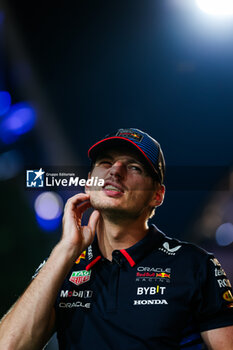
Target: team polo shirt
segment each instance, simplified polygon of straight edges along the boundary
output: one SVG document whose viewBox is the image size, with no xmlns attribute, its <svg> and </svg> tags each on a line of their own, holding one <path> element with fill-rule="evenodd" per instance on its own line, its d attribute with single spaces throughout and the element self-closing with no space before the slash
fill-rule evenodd
<svg viewBox="0 0 233 350">
<path fill-rule="evenodd" d="M 198 349 L 204 349 L 201 343 L 200 332 L 233 324 L 233 300 L 231 287 L 224 271 L 215 257 L 194 245 L 167 237 L 152 224 L 147 235 L 140 241 L 128 249 L 113 250 L 111 262 L 101 255 L 96 237 L 91 246 L 80 256 L 67 276 L 59 292 L 55 306 L 58 343 L 61 350 L 145 350 Z"/>
</svg>

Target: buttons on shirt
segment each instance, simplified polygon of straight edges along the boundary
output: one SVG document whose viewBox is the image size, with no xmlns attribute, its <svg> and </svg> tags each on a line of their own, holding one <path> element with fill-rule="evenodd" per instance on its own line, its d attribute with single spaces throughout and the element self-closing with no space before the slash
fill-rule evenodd
<svg viewBox="0 0 233 350">
<path fill-rule="evenodd" d="M 114 250 L 112 253 L 112 262 L 117 264 L 120 267 L 122 267 L 124 262 L 123 259 L 121 252 L 118 250 Z"/>
</svg>

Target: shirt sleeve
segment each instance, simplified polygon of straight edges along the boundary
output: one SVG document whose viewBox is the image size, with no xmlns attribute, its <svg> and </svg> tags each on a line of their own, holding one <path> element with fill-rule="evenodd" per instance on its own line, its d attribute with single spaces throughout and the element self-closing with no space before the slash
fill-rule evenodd
<svg viewBox="0 0 233 350">
<path fill-rule="evenodd" d="M 199 287 L 197 292 L 194 311 L 197 322 L 198 323 L 200 332 L 204 331 L 233 325 L 233 298 L 231 284 L 219 262 L 213 255 L 208 255 L 204 264 L 200 264 L 200 268 L 201 270 L 196 277 L 199 279 Z"/>
<path fill-rule="evenodd" d="M 45 264 L 47 260 L 46 258 L 38 267 L 35 271 L 34 275 L 32 276 L 32 280 L 36 277 Z"/>
</svg>

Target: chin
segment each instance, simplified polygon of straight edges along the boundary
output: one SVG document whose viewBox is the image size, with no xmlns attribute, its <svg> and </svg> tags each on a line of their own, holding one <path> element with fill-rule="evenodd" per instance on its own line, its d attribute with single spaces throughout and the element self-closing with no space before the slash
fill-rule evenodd
<svg viewBox="0 0 233 350">
<path fill-rule="evenodd" d="M 99 193 L 95 194 L 94 193 L 90 195 L 90 202 L 92 206 L 96 209 L 103 209 L 118 208 L 120 204 L 118 199 L 116 198 L 103 196 L 98 194 Z"/>
<path fill-rule="evenodd" d="M 105 201 L 90 201 L 93 208 L 99 210 L 124 210 L 119 205 L 115 203 L 116 204 L 112 203 L 109 203 Z"/>
<path fill-rule="evenodd" d="M 92 198 L 90 201 L 92 205 L 93 208 L 97 210 L 101 213 L 106 215 L 109 219 L 117 220 L 132 219 L 136 219 L 140 216 L 141 212 L 134 208 L 124 207 L 115 201 L 111 200 L 109 200 L 109 198 L 102 199 Z"/>
</svg>

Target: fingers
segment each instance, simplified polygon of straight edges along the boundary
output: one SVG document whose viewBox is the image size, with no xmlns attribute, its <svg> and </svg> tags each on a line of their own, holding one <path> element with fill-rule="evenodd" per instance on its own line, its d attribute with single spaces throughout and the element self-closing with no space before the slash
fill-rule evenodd
<svg viewBox="0 0 233 350">
<path fill-rule="evenodd" d="M 78 216 L 80 215 L 81 216 L 86 209 L 90 207 L 91 207 L 91 205 L 90 201 L 86 201 L 84 202 L 79 205 L 77 206 L 79 207 L 74 206 L 76 207 L 72 210 L 76 210 L 75 211 Z"/>
<path fill-rule="evenodd" d="M 89 200 L 89 195 L 84 193 L 80 193 L 76 195 L 75 195 L 67 200 L 67 202 L 65 206 L 65 210 L 68 210 L 73 209 L 85 201 Z"/>
<path fill-rule="evenodd" d="M 65 207 L 63 220 L 66 217 L 67 220 L 75 220 L 77 225 L 81 227 L 81 219 L 82 215 L 85 211 L 87 209 L 91 207 L 91 204 L 89 200 L 90 196 L 88 194 L 84 193 L 80 193 L 76 195 L 75 195 L 67 200 Z M 93 234 L 95 233 L 98 220 L 99 220 L 100 215 L 98 211 L 94 210 L 89 219 L 88 226 L 87 224 L 87 229 L 90 229 Z"/>
<path fill-rule="evenodd" d="M 75 212 L 75 213 L 79 218 L 87 208 L 91 207 L 91 205 L 89 199 L 89 195 L 82 193 L 80 193 L 68 199 L 64 209 L 64 213 L 68 213 Z"/>
</svg>

